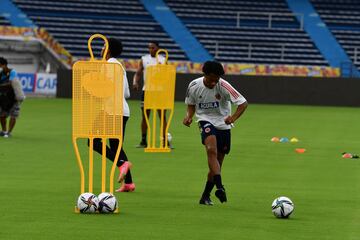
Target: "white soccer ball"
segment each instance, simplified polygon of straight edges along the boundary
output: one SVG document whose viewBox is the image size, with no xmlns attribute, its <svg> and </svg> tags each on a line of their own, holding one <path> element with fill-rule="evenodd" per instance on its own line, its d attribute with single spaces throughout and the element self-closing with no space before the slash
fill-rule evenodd
<svg viewBox="0 0 360 240">
<path fill-rule="evenodd" d="M 170 144 L 172 140 L 172 136 L 169 132 L 167 135 L 167 139 Z"/>
<path fill-rule="evenodd" d="M 82 193 L 79 197 L 77 203 L 77 208 L 79 209 L 80 213 L 93 213 L 97 211 L 99 202 L 97 196 L 92 193 L 88 192 L 84 193 Z"/>
<path fill-rule="evenodd" d="M 118 205 L 116 197 L 112 194 L 107 192 L 103 192 L 98 196 L 99 202 L 99 211 L 102 213 L 111 213 L 115 211 Z"/>
<path fill-rule="evenodd" d="M 282 196 L 275 199 L 272 204 L 272 211 L 275 216 L 279 218 L 288 218 L 290 215 L 294 210 L 294 204 L 288 197 Z"/>
</svg>

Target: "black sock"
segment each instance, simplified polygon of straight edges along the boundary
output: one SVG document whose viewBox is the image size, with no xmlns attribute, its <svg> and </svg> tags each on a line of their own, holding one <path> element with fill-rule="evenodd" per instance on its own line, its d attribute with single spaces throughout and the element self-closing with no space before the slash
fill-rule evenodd
<svg viewBox="0 0 360 240">
<path fill-rule="evenodd" d="M 214 182 L 207 181 L 205 186 L 204 191 L 202 195 L 204 197 L 209 197 L 212 190 L 215 184 L 214 183 Z"/>
<path fill-rule="evenodd" d="M 214 178 L 214 182 L 218 190 L 219 189 L 223 188 L 221 177 L 221 175 L 214 175 L 213 180 Z"/>
<path fill-rule="evenodd" d="M 130 170 L 129 170 L 126 175 L 125 178 L 125 184 L 129 184 L 133 182 Z"/>
<path fill-rule="evenodd" d="M 147 134 L 142 134 L 142 142 L 144 142 L 144 143 L 147 141 L 146 137 L 147 139 Z"/>
</svg>

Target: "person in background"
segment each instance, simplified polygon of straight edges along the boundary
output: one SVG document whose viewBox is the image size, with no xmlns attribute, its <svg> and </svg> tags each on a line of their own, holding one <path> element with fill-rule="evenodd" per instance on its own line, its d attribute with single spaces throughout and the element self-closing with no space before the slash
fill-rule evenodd
<svg viewBox="0 0 360 240">
<path fill-rule="evenodd" d="M 145 118 L 145 114 L 146 114 L 149 119 L 150 114 L 150 110 L 147 110 L 144 114 L 144 101 L 146 81 L 146 67 L 156 65 L 158 60 L 160 64 L 165 64 L 165 57 L 159 54 L 156 60 L 156 54 L 159 49 L 159 43 L 156 41 L 150 41 L 148 45 L 149 53 L 141 57 L 138 68 L 133 78 L 133 90 L 140 90 L 140 83 L 141 75 L 143 75 L 143 84 L 141 98 L 141 109 L 142 113 L 141 128 L 141 140 L 137 148 L 147 148 L 147 126 Z M 167 125 L 166 116 L 166 112 L 165 110 L 163 122 L 165 127 Z M 168 140 L 168 136 L 165 137 L 165 129 L 164 127 L 163 138 Z M 173 148 L 170 141 L 168 141 L 168 147 Z M 158 113 L 159 117 L 161 117 L 161 113 L 159 110 Z"/>
<path fill-rule="evenodd" d="M 16 124 L 16 121 L 19 116 L 20 112 L 20 106 L 24 99 L 25 99 L 25 95 L 22 89 L 22 87 L 15 70 L 8 67 L 8 62 L 6 58 L 0 57 L 0 115 L 0 119 L 2 131 L 0 132 L 0 136 L 7 138 L 12 136 L 12 132 Z M 9 122 L 7 121 L 9 117 Z"/>
<path fill-rule="evenodd" d="M 130 93 L 128 81 L 124 67 L 122 65 L 116 58 L 120 56 L 123 48 L 120 40 L 113 38 L 108 39 L 109 48 L 105 58 L 109 63 L 114 63 L 119 64 L 123 71 L 123 90 L 124 94 L 123 103 L 123 143 L 125 134 L 126 124 L 130 116 L 130 110 L 126 98 L 130 98 Z M 120 152 L 119 159 L 117 163 L 119 169 L 119 173 L 118 182 L 123 184 L 120 188 L 115 191 L 117 192 L 133 192 L 135 189 L 135 185 L 133 181 L 130 169 L 133 165 L 128 160 L 127 154 L 126 154 L 122 145 Z M 114 162 L 119 144 L 119 139 L 109 139 L 109 146 L 106 147 L 106 156 L 110 161 Z M 95 138 L 93 146 L 94 150 L 102 155 L 102 140 L 99 138 Z M 102 57 L 105 53 L 105 45 L 101 52 Z M 110 113 L 107 112 L 107 114 L 117 114 L 112 112 Z"/>
</svg>

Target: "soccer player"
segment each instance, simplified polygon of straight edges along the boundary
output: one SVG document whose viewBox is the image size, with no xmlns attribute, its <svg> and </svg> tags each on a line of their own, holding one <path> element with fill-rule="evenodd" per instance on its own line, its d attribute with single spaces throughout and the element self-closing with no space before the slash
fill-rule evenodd
<svg viewBox="0 0 360 240">
<path fill-rule="evenodd" d="M 147 126 L 145 118 L 144 107 L 144 102 L 146 79 L 146 69 L 148 66 L 157 65 L 156 53 L 159 49 L 159 43 L 156 41 L 150 41 L 148 45 L 149 53 L 141 57 L 138 68 L 133 78 L 133 89 L 138 90 L 140 89 L 140 83 L 141 75 L 143 75 L 143 83 L 141 99 L 141 109 L 142 113 L 141 128 L 141 133 L 142 135 L 140 144 L 136 147 L 141 148 L 147 148 Z M 164 64 L 165 60 L 164 56 L 158 54 L 158 60 L 160 64 Z M 164 111 L 164 126 L 168 125 L 167 124 L 166 117 L 166 111 Z M 147 110 L 146 114 L 149 119 L 150 114 L 150 110 Z M 166 140 L 165 133 L 165 127 L 164 129 L 163 136 Z M 171 149 L 172 147 L 170 141 L 168 145 Z M 161 113 L 159 110 L 158 112 L 159 118 Z"/>
<path fill-rule="evenodd" d="M 129 98 L 130 94 L 128 81 L 124 67 L 122 65 L 116 58 L 119 57 L 122 52 L 123 47 L 121 42 L 117 39 L 113 38 L 108 39 L 109 48 L 106 57 L 107 62 L 115 63 L 120 65 L 123 71 L 123 89 L 124 93 L 123 106 L 123 141 L 125 134 L 126 124 L 130 116 L 130 110 L 127 102 L 125 98 Z M 117 192 L 131 192 L 135 190 L 135 184 L 133 183 L 132 176 L 130 170 L 132 164 L 128 160 L 128 158 L 122 146 L 120 152 L 119 159 L 117 163 L 120 173 L 119 172 L 118 182 L 124 182 L 120 188 L 115 191 Z M 109 139 L 110 148 L 107 145 L 106 152 L 106 157 L 110 160 L 114 162 L 119 143 L 118 139 Z M 98 138 L 95 138 L 93 147 L 96 152 L 102 154 L 102 140 Z M 104 53 L 105 47 L 103 47 L 101 54 L 103 57 Z"/>
<path fill-rule="evenodd" d="M 21 102 L 25 99 L 25 96 L 21 85 L 19 79 L 18 81 L 16 70 L 8 68 L 8 63 L 6 59 L 0 56 L 0 71 L 1 69 L 0 76 L 0 119 L 2 131 L 0 132 L 0 136 L 7 138 L 11 136 L 12 131 L 15 126 L 17 117 L 19 116 L 20 110 L 20 106 Z M 7 118 L 10 117 L 9 123 L 7 129 Z"/>
<path fill-rule="evenodd" d="M 202 143 L 205 147 L 208 163 L 209 170 L 206 183 L 205 188 L 201 197 L 199 203 L 205 205 L 213 205 L 210 196 L 213 187 L 216 186 L 215 196 L 223 203 L 227 201 L 226 193 L 221 178 L 221 168 L 225 155 L 230 152 L 231 138 L 231 134 L 230 130 L 234 123 L 243 113 L 247 107 L 247 102 L 245 98 L 225 80 L 220 77 L 224 75 L 224 70 L 221 64 L 215 61 L 206 61 L 202 69 L 204 76 L 193 80 L 189 85 L 187 90 L 185 102 L 187 105 L 187 111 L 184 119 L 183 124 L 189 127 L 191 125 L 194 114 L 196 115 L 201 135 Z M 231 103 L 237 105 L 235 112 L 231 114 Z"/>
</svg>

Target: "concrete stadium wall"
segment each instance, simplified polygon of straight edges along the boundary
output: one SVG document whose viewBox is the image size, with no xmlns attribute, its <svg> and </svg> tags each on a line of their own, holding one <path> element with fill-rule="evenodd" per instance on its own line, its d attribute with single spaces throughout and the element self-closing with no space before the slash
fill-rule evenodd
<svg viewBox="0 0 360 240">
<path fill-rule="evenodd" d="M 328 106 L 360 106 L 360 79 L 350 78 L 316 78 L 294 77 L 268 77 L 248 76 L 231 75 L 223 77 L 228 81 L 245 96 L 250 103 L 281 104 L 313 105 Z M 71 98 L 71 79 L 72 77 L 71 70 L 59 70 L 57 81 L 57 97 L 66 98 Z M 187 87 L 190 82 L 201 75 L 193 74 L 177 74 L 175 101 L 184 101 L 184 99 Z M 131 89 L 131 99 L 140 99 L 140 93 Z M 133 72 L 128 72 L 129 85 L 132 85 Z"/>
</svg>

